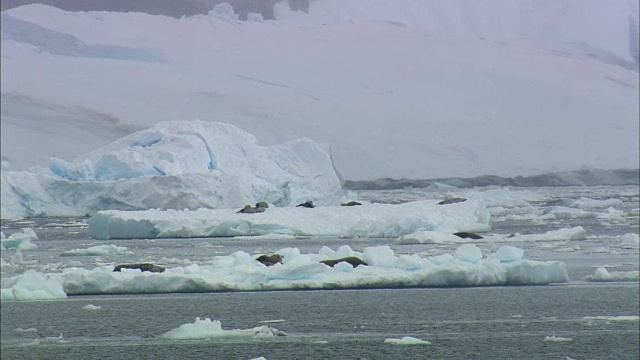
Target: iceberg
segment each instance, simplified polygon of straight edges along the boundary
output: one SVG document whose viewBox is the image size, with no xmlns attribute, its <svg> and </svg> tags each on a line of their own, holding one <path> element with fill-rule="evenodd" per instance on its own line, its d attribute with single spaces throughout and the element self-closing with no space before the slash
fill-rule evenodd
<svg viewBox="0 0 640 360">
<path fill-rule="evenodd" d="M 37 249 L 37 245 L 30 241 L 39 240 L 35 232 L 32 228 L 22 228 L 20 232 L 13 233 L 7 238 L 4 232 L 0 232 L 0 249 L 5 250 L 9 249 L 24 250 L 28 250 Z"/>
<path fill-rule="evenodd" d="M 339 177 L 334 168 L 329 153 L 318 144 L 308 139 L 301 139 L 274 146 L 259 146 L 254 136 L 229 123 L 197 121 L 164 122 L 148 129 L 134 133 L 69 162 L 53 158 L 48 169 L 38 169 L 30 171 L 2 171 L 2 218 L 13 218 L 23 216 L 78 216 L 91 215 L 101 210 L 119 210 L 233 208 L 262 201 L 279 206 L 288 206 L 309 200 L 319 205 L 338 204 L 344 197 Z"/>
<path fill-rule="evenodd" d="M 388 246 L 367 247 L 362 252 L 354 251 L 347 244 L 335 250 L 323 246 L 318 253 L 303 253 L 297 248 L 284 248 L 277 251 L 282 257 L 282 263 L 266 266 L 256 260 L 251 254 L 241 251 L 225 256 L 216 256 L 206 263 L 183 266 L 169 267 L 162 273 L 143 272 L 137 269 L 124 269 L 120 272 L 113 272 L 113 266 L 100 266 L 91 270 L 74 267 L 64 269 L 60 272 L 44 274 L 30 270 L 23 274 L 2 280 L 2 300 L 32 300 L 36 298 L 64 298 L 71 295 L 177 293 L 244 291 L 306 290 L 332 289 L 427 287 L 510 286 L 521 285 L 542 285 L 568 282 L 569 278 L 565 264 L 557 261 L 538 261 L 523 259 L 503 262 L 491 255 L 482 257 L 480 249 L 469 243 L 452 253 L 431 257 L 423 257 L 417 254 L 397 254 Z M 336 264 L 333 268 L 320 261 L 346 256 L 355 256 L 365 261 L 368 265 L 353 267 L 346 263 Z M 498 254 L 512 251 L 514 249 L 498 250 Z"/>
<path fill-rule="evenodd" d="M 222 329 L 220 320 L 212 320 L 209 318 L 201 319 L 197 316 L 194 323 L 184 324 L 161 335 L 159 338 L 176 340 L 193 339 L 209 339 L 219 337 L 235 337 L 239 336 L 262 337 L 285 336 L 286 333 L 265 325 L 249 329 L 240 329 L 226 330 Z"/>
<path fill-rule="evenodd" d="M 291 207 L 270 207 L 263 212 L 254 214 L 237 213 L 237 209 L 159 210 L 131 211 L 100 211 L 89 220 L 91 236 L 96 239 L 159 238 L 228 237 L 243 236 L 280 236 L 287 235 L 296 236 L 351 237 L 397 237 L 418 231 L 436 231 L 442 233 L 453 233 L 459 231 L 481 232 L 490 230 L 490 215 L 485 206 L 475 200 L 443 207 L 430 199 L 399 204 L 383 204 L 375 203 L 352 207 L 328 206 L 311 208 Z"/>
<path fill-rule="evenodd" d="M 395 338 L 389 338 L 385 339 L 385 343 L 400 345 L 431 345 L 431 342 L 423 340 L 418 338 L 407 336 L 406 336 L 399 339 Z"/>
</svg>

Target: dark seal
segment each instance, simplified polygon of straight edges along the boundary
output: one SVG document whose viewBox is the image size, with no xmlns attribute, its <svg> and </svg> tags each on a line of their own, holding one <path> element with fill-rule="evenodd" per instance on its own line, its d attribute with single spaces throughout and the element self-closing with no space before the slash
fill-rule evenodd
<svg viewBox="0 0 640 360">
<path fill-rule="evenodd" d="M 277 254 L 263 255 L 260 256 L 255 260 L 263 264 L 268 267 L 274 265 L 278 263 L 282 264 L 282 262 L 283 256 L 279 254 L 275 253 Z"/>
<path fill-rule="evenodd" d="M 325 260 L 319 261 L 322 263 L 331 267 L 333 267 L 337 264 L 343 262 L 349 263 L 354 268 L 360 265 L 364 265 L 367 266 L 368 264 L 364 261 L 354 256 L 350 256 L 342 258 L 338 259 L 330 260 Z"/>
<path fill-rule="evenodd" d="M 483 237 L 477 234 L 469 232 L 455 232 L 457 233 L 452 234 L 461 238 L 479 239 L 483 239 Z"/>
<path fill-rule="evenodd" d="M 112 271 L 117 272 L 121 272 L 121 269 L 138 269 L 144 272 L 149 272 L 160 273 L 165 271 L 165 268 L 160 266 L 155 265 L 150 263 L 137 263 L 135 264 L 123 264 L 115 266 L 114 270 Z"/>
<path fill-rule="evenodd" d="M 246 214 L 260 213 L 264 212 L 266 208 L 264 207 L 251 207 L 251 205 L 247 205 L 242 209 L 237 212 L 238 213 L 248 213 Z"/>
<path fill-rule="evenodd" d="M 267 203 L 265 202 L 259 202 L 258 203 L 257 202 L 255 206 L 256 208 L 260 208 L 267 209 L 269 207 Z"/>
<path fill-rule="evenodd" d="M 456 203 L 463 202 L 467 200 L 468 199 L 462 198 L 449 198 L 438 203 L 438 205 L 444 205 Z"/>
<path fill-rule="evenodd" d="M 314 208 L 315 206 L 312 201 L 307 201 L 303 203 L 297 205 L 297 207 Z"/>
<path fill-rule="evenodd" d="M 351 201 L 346 203 L 341 204 L 341 206 L 354 206 L 363 205 L 360 203 L 355 201 Z"/>
</svg>

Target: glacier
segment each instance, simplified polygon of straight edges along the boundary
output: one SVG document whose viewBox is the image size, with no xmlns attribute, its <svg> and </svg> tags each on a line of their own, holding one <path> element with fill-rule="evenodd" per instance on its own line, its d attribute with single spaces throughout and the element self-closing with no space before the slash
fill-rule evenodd
<svg viewBox="0 0 640 360">
<path fill-rule="evenodd" d="M 176 19 L 139 13 L 71 12 L 36 4 L 6 10 L 2 15 L 29 23 L 30 37 L 62 39 L 45 45 L 17 37 L 7 38 L 21 23 L 3 21 L 2 62 L 2 157 L 14 171 L 48 164 L 50 156 L 69 161 L 89 150 L 120 138 L 122 130 L 148 128 L 159 122 L 196 119 L 229 122 L 257 136 L 267 146 L 303 138 L 330 145 L 336 167 L 346 179 L 471 177 L 484 175 L 521 176 L 583 168 L 638 169 L 638 71 L 621 63 L 633 64 L 629 41 L 638 30 L 629 26 L 629 19 L 637 20 L 637 1 L 569 1 L 558 3 L 539 1 L 500 2 L 500 6 L 473 6 L 463 1 L 438 2 L 430 1 L 369 2 L 366 7 L 354 1 L 315 0 L 307 13 L 291 10 L 284 3 L 277 5 L 276 20 L 234 22 L 215 13 Z M 145 61 L 143 56 L 115 59 L 105 52 L 96 57 L 75 55 L 90 46 L 112 49 L 155 49 L 163 53 L 164 61 Z M 85 132 L 79 132 L 76 122 L 62 121 L 83 116 Z M 605 52 L 617 61 L 603 61 Z"/>
</svg>

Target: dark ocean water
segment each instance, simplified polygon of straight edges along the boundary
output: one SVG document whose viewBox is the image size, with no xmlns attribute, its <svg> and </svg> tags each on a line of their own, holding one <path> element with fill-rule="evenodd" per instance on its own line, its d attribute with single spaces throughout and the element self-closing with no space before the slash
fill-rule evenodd
<svg viewBox="0 0 640 360">
<path fill-rule="evenodd" d="M 638 249 L 619 247 L 617 236 L 638 231 L 638 189 L 632 187 L 548 188 L 537 190 L 547 198 L 622 199 L 622 216 L 609 216 L 606 209 L 591 210 L 598 216 L 541 222 L 506 219 L 519 209 L 496 210 L 492 233 L 541 233 L 555 229 L 582 226 L 588 231 L 588 239 L 571 242 L 524 242 L 510 244 L 525 249 L 525 259 L 565 261 L 570 277 L 570 283 L 545 286 L 413 289 L 381 289 L 134 295 L 71 296 L 66 300 L 1 302 L 1 359 L 251 359 L 259 357 L 272 359 L 640 359 L 639 288 L 637 281 L 592 283 L 583 280 L 599 266 L 607 265 L 612 272 L 638 270 Z M 299 247 L 302 252 L 317 252 L 323 244 L 335 248 L 346 243 L 358 252 L 367 246 L 389 244 L 397 254 L 424 253 L 435 254 L 455 250 L 456 244 L 397 245 L 390 239 L 297 239 L 293 240 L 201 239 L 125 240 L 99 242 L 89 238 L 85 219 L 26 219 L 19 221 L 2 221 L 2 228 L 7 235 L 25 226 L 33 227 L 38 235 L 38 249 L 23 252 L 25 260 L 56 269 L 55 264 L 74 261 L 91 268 L 105 261 L 126 262 L 162 258 L 187 259 L 195 263 L 240 250 L 255 253 L 273 251 L 289 246 Z M 247 329 L 267 324 L 289 335 L 274 337 L 223 337 L 193 340 L 163 340 L 160 335 L 183 324 L 193 323 L 196 317 L 220 320 L 224 329 Z M 134 250 L 135 255 L 116 255 L 107 259 L 99 257 L 62 257 L 61 252 L 76 248 L 85 248 L 102 243 L 113 243 Z M 392 201 L 436 197 L 442 194 L 406 190 L 362 194 Z M 385 343 L 385 339 L 410 336 L 429 341 L 432 345 L 397 345 Z M 572 340 L 562 342 L 544 341 L 549 335 Z M 100 310 L 83 310 L 89 304 L 100 306 Z M 8 260 L 13 252 L 3 251 L 3 259 Z M 478 243 L 483 251 L 493 245 Z M 14 275 L 3 270 L 3 278 Z M 545 207 L 543 199 L 536 206 Z"/>
<path fill-rule="evenodd" d="M 638 321 L 592 320 L 584 318 L 603 316 L 638 316 L 638 284 L 562 285 L 534 287 L 301 291 L 125 296 L 83 296 L 60 301 L 2 303 L 2 359 L 119 359 L 174 358 L 249 359 L 261 356 L 270 359 L 423 359 L 427 358 L 494 359 L 637 359 L 639 339 Z M 220 320 L 224 329 L 244 329 L 266 324 L 286 332 L 288 336 L 268 338 L 219 338 L 203 340 L 166 340 L 156 337 L 182 324 L 193 322 L 196 316 Z M 384 339 L 411 336 L 430 341 L 431 345 L 394 345 L 385 343 Z M 572 338 L 570 342 L 544 342 L 546 336 Z M 37 328 L 38 333 L 16 332 L 17 328 Z M 101 310 L 90 311 L 81 309 L 88 304 L 100 306 Z M 44 340 L 62 334 L 62 339 Z M 36 339 L 41 339 L 38 345 L 29 344 Z"/>
</svg>

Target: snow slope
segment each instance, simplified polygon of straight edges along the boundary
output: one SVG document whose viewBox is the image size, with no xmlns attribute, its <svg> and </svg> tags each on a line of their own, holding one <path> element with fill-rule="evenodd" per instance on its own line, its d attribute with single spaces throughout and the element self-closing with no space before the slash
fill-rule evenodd
<svg viewBox="0 0 640 360">
<path fill-rule="evenodd" d="M 179 19 L 135 13 L 84 12 L 72 13 L 41 5 L 30 5 L 3 12 L 7 16 L 37 25 L 26 27 L 34 38 L 55 32 L 72 36 L 86 46 L 162 51 L 164 63 L 141 59 L 58 55 L 70 49 L 52 49 L 6 36 L 10 29 L 2 25 L 2 130 L 12 125 L 12 139 L 6 146 L 4 130 L 2 156 L 16 170 L 45 163 L 39 153 L 71 160 L 94 142 L 94 138 L 78 136 L 73 123 L 60 123 L 60 138 L 53 143 L 47 131 L 27 126 L 53 120 L 37 109 L 19 116 L 30 121 L 17 120 L 17 102 L 25 97 L 66 109 L 80 108 L 113 120 L 117 127 L 93 129 L 104 144 L 119 137 L 112 129 L 147 127 L 164 120 L 228 121 L 255 135 L 266 146 L 304 137 L 329 145 L 337 169 L 346 179 L 466 177 L 490 174 L 509 176 L 588 167 L 605 168 L 638 168 L 638 72 L 627 67 L 603 63 L 600 58 L 581 57 L 579 52 L 559 51 L 511 34 L 519 28 L 496 23 L 479 33 L 464 32 L 477 20 L 461 19 L 460 26 L 434 28 L 418 10 L 418 3 L 402 2 L 407 13 L 404 19 L 386 11 L 386 2 L 371 2 L 370 7 L 349 13 L 351 17 L 332 13 L 327 9 L 348 9 L 352 2 L 316 1 L 307 14 L 292 12 L 278 4 L 275 21 L 238 22 L 225 12 Z M 590 20 L 589 27 L 617 40 L 606 50 L 630 63 L 632 58 L 622 56 L 622 42 L 628 42 L 628 31 L 621 34 Z M 553 25 L 549 44 L 563 43 L 568 34 L 587 39 L 588 46 L 601 48 L 590 36 Z M 546 25 L 544 12 L 533 12 L 527 38 L 542 37 Z M 611 22 L 629 24 L 624 4 L 613 9 Z M 574 10 L 549 18 L 562 25 L 567 15 L 574 23 L 585 24 Z M 506 10 L 491 15 L 515 25 L 524 21 L 504 18 L 513 14 Z M 432 3 L 447 8 L 447 15 L 463 2 Z M 507 35 L 495 40 L 476 36 L 496 33 L 500 29 Z M 524 19 L 526 5 L 518 9 Z M 532 0 L 527 7 L 542 4 Z M 60 47 L 70 46 L 68 42 L 59 42 Z"/>
</svg>

